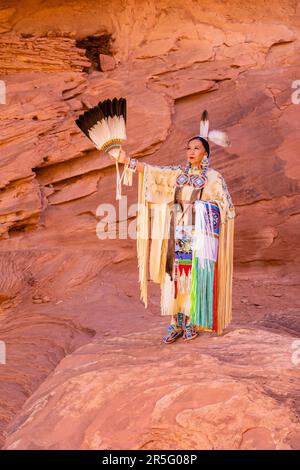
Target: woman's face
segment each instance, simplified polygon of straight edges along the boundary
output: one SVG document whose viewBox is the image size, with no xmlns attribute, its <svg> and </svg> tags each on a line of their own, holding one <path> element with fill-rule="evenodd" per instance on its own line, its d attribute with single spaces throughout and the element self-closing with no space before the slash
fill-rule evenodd
<svg viewBox="0 0 300 470">
<path fill-rule="evenodd" d="M 197 139 L 193 139 L 188 143 L 187 148 L 187 160 L 194 166 L 200 166 L 201 163 L 203 158 L 207 153 L 201 141 Z"/>
</svg>

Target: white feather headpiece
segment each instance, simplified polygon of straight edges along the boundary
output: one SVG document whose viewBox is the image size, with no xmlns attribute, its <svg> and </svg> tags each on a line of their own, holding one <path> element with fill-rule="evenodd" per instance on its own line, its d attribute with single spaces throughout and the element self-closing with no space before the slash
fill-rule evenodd
<svg viewBox="0 0 300 470">
<path fill-rule="evenodd" d="M 208 114 L 207 110 L 204 110 L 201 117 L 200 124 L 200 129 L 199 136 L 218 145 L 225 147 L 229 146 L 230 144 L 229 138 L 226 132 L 218 130 L 213 130 L 209 131 L 209 121 Z"/>
</svg>

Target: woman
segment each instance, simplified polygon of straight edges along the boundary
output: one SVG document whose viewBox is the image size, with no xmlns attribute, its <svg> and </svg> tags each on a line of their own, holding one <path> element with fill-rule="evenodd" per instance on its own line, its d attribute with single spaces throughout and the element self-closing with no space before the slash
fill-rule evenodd
<svg viewBox="0 0 300 470">
<path fill-rule="evenodd" d="M 139 279 L 141 287 L 141 297 L 147 307 L 147 278 L 161 285 L 161 315 L 171 315 L 171 321 L 162 342 L 169 344 L 181 337 L 186 341 L 194 339 L 200 330 L 215 331 L 220 335 L 231 320 L 232 308 L 232 273 L 234 224 L 235 210 L 224 179 L 220 173 L 209 168 L 210 147 L 208 139 L 226 147 L 228 143 L 227 135 L 220 131 L 208 131 L 208 115 L 206 111 L 202 114 L 200 125 L 200 134 L 189 139 L 187 146 L 187 165 L 153 166 L 127 157 L 125 150 L 121 149 L 118 161 L 125 164 L 124 176 L 126 177 L 125 184 L 132 184 L 132 173 L 139 171 L 139 204 L 137 224 L 137 246 L 139 266 Z"/>
</svg>

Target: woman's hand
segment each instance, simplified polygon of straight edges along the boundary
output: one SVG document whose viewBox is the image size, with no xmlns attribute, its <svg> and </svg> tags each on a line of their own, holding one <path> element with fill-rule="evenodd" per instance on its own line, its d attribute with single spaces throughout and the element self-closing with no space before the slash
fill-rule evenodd
<svg viewBox="0 0 300 470">
<path fill-rule="evenodd" d="M 124 149 L 121 146 L 119 155 L 118 160 L 119 161 L 124 164 L 129 162 L 127 161 L 129 160 Z"/>
<path fill-rule="evenodd" d="M 126 153 L 121 146 L 118 159 L 118 162 L 125 164 L 129 164 L 130 162 L 130 158 Z M 136 170 L 139 172 L 144 173 L 144 170 L 145 164 L 141 162 L 137 162 Z M 111 156 L 111 157 L 115 162 L 115 158 Z"/>
<path fill-rule="evenodd" d="M 118 162 L 123 163 L 128 163 L 130 159 L 129 156 L 128 158 L 124 149 L 120 148 L 120 152 L 118 158 Z M 116 161 L 115 157 L 107 153 L 107 155 L 109 155 L 114 162 Z"/>
</svg>

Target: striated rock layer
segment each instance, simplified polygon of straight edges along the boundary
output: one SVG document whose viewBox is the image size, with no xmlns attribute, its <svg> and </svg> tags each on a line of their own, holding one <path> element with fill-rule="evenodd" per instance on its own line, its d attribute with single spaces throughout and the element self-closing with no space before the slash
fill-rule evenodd
<svg viewBox="0 0 300 470">
<path fill-rule="evenodd" d="M 197 133 L 200 113 L 205 107 L 209 112 L 212 126 L 227 130 L 233 145 L 225 150 L 213 145 L 211 165 L 224 175 L 237 209 L 235 248 L 235 265 L 241 267 L 281 266 L 299 261 L 300 254 L 297 234 L 299 229 L 299 112 L 293 83 L 299 78 L 299 9 L 290 1 L 256 5 L 248 1 L 241 6 L 229 1 L 211 5 L 209 0 L 200 4 L 162 1 L 157 3 L 122 7 L 118 1 L 104 3 L 100 12 L 97 1 L 75 2 L 11 2 L 0 9 L 0 70 L 7 89 L 6 104 L 1 106 L 1 156 L 0 179 L 1 197 L 0 218 L 3 249 L 14 249 L 20 242 L 14 239 L 15 234 L 34 231 L 22 240 L 22 247 L 29 246 L 41 230 L 44 243 L 54 244 L 52 215 L 66 242 L 73 238 L 81 212 L 89 213 L 94 228 L 97 221 L 95 210 L 100 202 L 114 202 L 115 170 L 110 159 L 99 153 L 73 122 L 82 111 L 108 96 L 126 96 L 128 101 L 128 141 L 126 148 L 133 155 L 146 161 L 164 164 L 185 161 L 185 139 Z M 88 223 L 82 230 L 88 235 L 90 228 Z M 114 15 L 107 5 L 114 5 Z"/>
<path fill-rule="evenodd" d="M 299 333 L 299 231 L 300 127 L 297 82 L 300 78 L 300 6 L 292 0 L 263 2 L 210 1 L 102 1 L 82 1 L 0 0 L 0 82 L 6 89 L 5 101 L 0 94 L 0 251 L 0 340 L 6 343 L 7 363 L 0 366 L 0 444 L 8 448 L 160 448 L 299 448 L 299 433 L 295 390 L 299 382 L 299 366 L 291 362 L 293 343 Z M 164 164 L 184 162 L 186 139 L 197 133 L 201 110 L 208 109 L 212 128 L 226 129 L 233 145 L 225 149 L 212 145 L 211 165 L 224 175 L 236 208 L 234 259 L 234 320 L 227 335 L 217 339 L 203 335 L 192 344 L 176 344 L 167 350 L 159 343 L 167 320 L 159 318 L 159 291 L 154 285 L 148 311 L 139 300 L 134 240 L 126 237 L 127 227 L 136 222 L 133 204 L 137 201 L 137 175 L 132 188 L 123 189 L 127 197 L 120 206 L 115 200 L 115 167 L 109 157 L 99 153 L 74 123 L 78 115 L 103 98 L 126 95 L 128 105 L 128 141 L 124 147 L 131 155 L 151 163 Z M 106 203 L 115 206 L 118 223 L 108 228 L 109 239 L 99 240 L 96 231 Z M 113 420 L 109 414 L 112 407 L 121 411 Z"/>
</svg>

